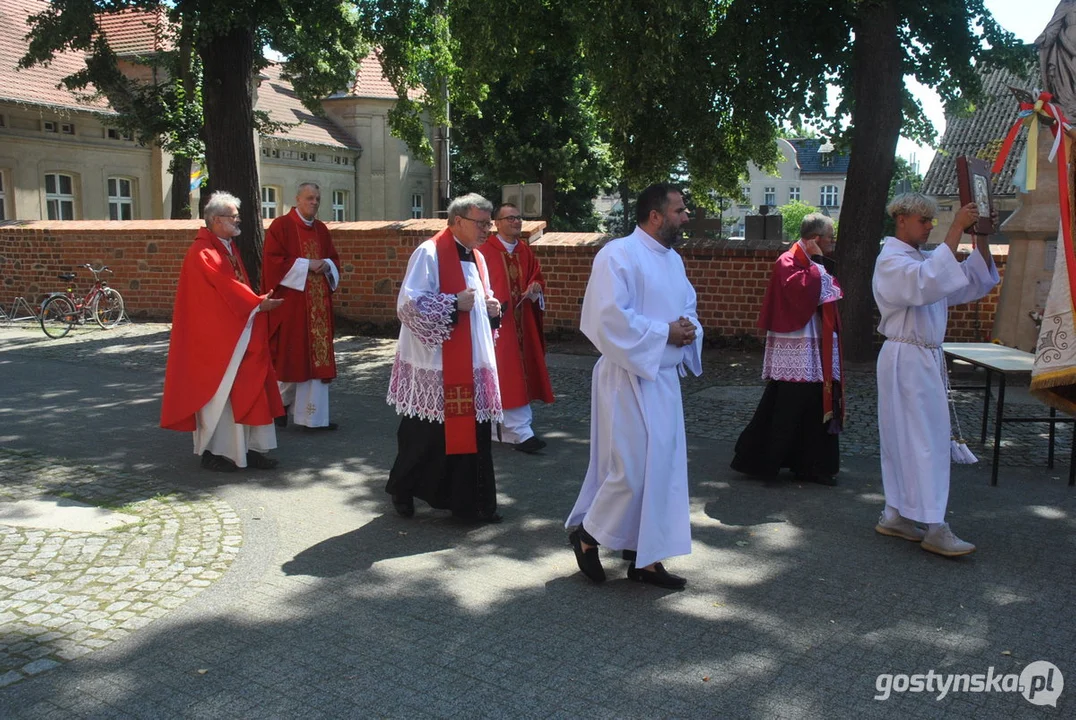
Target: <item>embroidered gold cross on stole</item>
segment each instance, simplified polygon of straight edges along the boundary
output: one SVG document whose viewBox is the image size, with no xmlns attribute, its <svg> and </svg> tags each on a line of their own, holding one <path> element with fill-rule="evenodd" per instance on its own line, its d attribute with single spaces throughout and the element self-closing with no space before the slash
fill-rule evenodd
<svg viewBox="0 0 1076 720">
<path fill-rule="evenodd" d="M 445 417 L 474 417 L 473 387 L 465 385 L 454 385 L 445 387 Z"/>
</svg>

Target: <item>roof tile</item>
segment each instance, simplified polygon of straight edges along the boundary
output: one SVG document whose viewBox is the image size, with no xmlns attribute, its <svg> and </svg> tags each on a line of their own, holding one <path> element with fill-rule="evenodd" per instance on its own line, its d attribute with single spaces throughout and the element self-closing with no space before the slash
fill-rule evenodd
<svg viewBox="0 0 1076 720">
<path fill-rule="evenodd" d="M 921 189 L 923 193 L 934 196 L 958 196 L 956 157 L 967 155 L 993 161 L 1008 131 L 1017 117 L 1018 107 L 1016 99 L 1009 90 L 1010 86 L 1031 90 L 1039 81 L 1037 67 L 1031 66 L 1024 77 L 1002 69 L 987 71 L 982 77 L 984 98 L 971 115 L 966 117 L 946 116 L 946 130 L 924 179 Z M 1012 182 L 1014 172 L 1023 154 L 1027 133 L 1022 130 L 1018 135 L 1001 172 L 994 177 L 994 194 L 1013 196 L 1017 192 Z"/>
</svg>

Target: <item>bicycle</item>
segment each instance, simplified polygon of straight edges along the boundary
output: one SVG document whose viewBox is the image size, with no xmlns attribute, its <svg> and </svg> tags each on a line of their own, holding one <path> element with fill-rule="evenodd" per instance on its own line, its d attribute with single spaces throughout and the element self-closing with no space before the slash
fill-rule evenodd
<svg viewBox="0 0 1076 720">
<path fill-rule="evenodd" d="M 104 272 L 113 273 L 106 265 L 96 270 L 89 263 L 83 266 L 94 275 L 94 283 L 81 300 L 75 294 L 73 284 L 69 284 L 65 292 L 53 293 L 41 303 L 40 321 L 43 332 L 50 338 L 58 339 L 64 337 L 75 324 L 84 324 L 90 318 L 102 328 L 107 329 L 116 325 L 124 318 L 124 302 L 120 293 L 99 277 Z M 76 272 L 57 274 L 58 279 L 72 283 L 76 276 Z"/>
</svg>

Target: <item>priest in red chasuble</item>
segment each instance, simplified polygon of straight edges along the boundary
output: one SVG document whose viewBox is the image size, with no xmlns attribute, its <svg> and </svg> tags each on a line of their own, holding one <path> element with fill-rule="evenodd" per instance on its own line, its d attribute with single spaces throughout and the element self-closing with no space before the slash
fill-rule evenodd
<svg viewBox="0 0 1076 720">
<path fill-rule="evenodd" d="M 513 444 L 516 450 L 528 453 L 537 452 L 546 446 L 545 441 L 536 436 L 532 429 L 531 401 L 540 400 L 548 404 L 554 400 L 546 364 L 543 325 L 545 283 L 538 261 L 529 245 L 521 239 L 522 219 L 519 208 L 507 202 L 496 209 L 493 216 L 496 230 L 478 250 L 485 258 L 490 277 L 490 284 L 496 297 L 502 303 L 503 315 L 495 346 L 504 420 L 494 428 L 494 439 Z"/>
<path fill-rule="evenodd" d="M 476 193 L 453 199 L 447 210 L 447 228 L 419 245 L 412 254 L 398 295 L 397 310 L 401 328 L 387 399 L 401 417 L 397 434 L 398 451 L 386 488 L 399 515 L 413 517 L 415 497 L 467 521 L 499 523 L 492 455 L 492 425 L 503 420 L 493 333 L 500 321 L 501 306 L 491 290 L 485 258 L 474 250 L 488 235 L 492 205 Z"/>
<path fill-rule="evenodd" d="M 200 455 L 202 467 L 213 471 L 232 472 L 240 468 L 273 469 L 278 462 L 264 454 L 277 446 L 273 418 L 284 412 L 270 356 L 268 339 L 269 317 L 283 303 L 270 292 L 259 296 L 251 286 L 235 243 L 239 233 L 239 200 L 228 193 L 216 192 L 203 209 L 206 227 L 200 230 L 188 251 L 181 267 L 175 301 L 160 420 L 163 428 L 194 433 L 194 453 Z"/>
<path fill-rule="evenodd" d="M 767 331 L 762 376 L 768 383 L 753 418 L 738 440 L 731 467 L 739 472 L 766 477 L 776 476 L 782 468 L 790 468 L 798 481 L 834 485 L 839 468 L 839 433 L 843 427 L 844 411 L 840 341 L 840 322 L 836 304 L 843 294 L 833 272 L 833 263 L 826 256 L 835 247 L 833 220 L 817 212 L 804 217 L 800 230 L 801 239 L 779 257 L 774 265 L 757 325 Z"/>
<path fill-rule="evenodd" d="M 283 306 L 270 317 L 270 348 L 286 412 L 276 423 L 286 427 L 289 413 L 294 423 L 308 430 L 336 430 L 337 424 L 329 421 L 329 384 L 336 375 L 334 351 L 333 294 L 340 281 L 340 262 L 327 227 L 317 217 L 321 199 L 319 185 L 305 182 L 298 189 L 294 207 L 289 213 L 274 220 L 267 231 L 264 244 L 263 287 L 274 289 L 274 296 L 284 301 Z"/>
</svg>

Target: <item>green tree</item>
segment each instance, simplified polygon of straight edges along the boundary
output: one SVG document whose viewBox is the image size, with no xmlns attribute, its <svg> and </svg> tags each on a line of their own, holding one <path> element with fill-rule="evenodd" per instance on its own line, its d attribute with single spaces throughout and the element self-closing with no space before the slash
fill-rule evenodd
<svg viewBox="0 0 1076 720">
<path fill-rule="evenodd" d="M 730 0 L 724 26 L 738 38 L 730 47 L 729 68 L 753 69 L 760 95 L 795 119 L 803 117 L 828 133 L 837 145 L 850 150 L 850 162 L 841 213 L 842 235 L 836 251 L 846 300 L 843 311 L 846 357 L 861 362 L 873 356 L 873 301 L 871 291 L 871 270 L 882 232 L 882 220 L 895 162 L 896 143 L 901 133 L 921 141 L 933 141 L 935 131 L 903 84 L 907 74 L 927 86 L 936 88 L 951 111 L 975 101 L 982 88 L 977 72 L 983 65 L 996 64 L 1014 68 L 1024 63 L 1027 51 L 998 25 L 981 0 L 936 0 L 930 4 L 905 0 L 774 0 L 763 5 L 752 0 Z M 829 85 L 840 87 L 840 102 L 835 113 L 826 108 Z"/>
<path fill-rule="evenodd" d="M 564 52 L 563 37 L 570 30 L 562 17 L 548 12 L 527 36 L 528 61 L 522 69 L 507 65 L 492 79 L 487 97 L 478 104 L 477 113 L 458 118 L 454 132 L 453 182 L 459 190 L 476 191 L 498 200 L 501 185 L 536 181 L 542 184 L 543 214 L 552 230 L 597 231 L 600 221 L 593 207 L 593 198 L 612 182 L 614 168 L 592 102 L 593 85 L 585 75 L 578 55 Z"/>
<path fill-rule="evenodd" d="M 187 0 L 175 4 L 153 0 L 132 0 L 121 4 L 104 0 L 53 0 L 45 10 L 31 17 L 30 47 L 21 63 L 26 66 L 51 60 L 56 51 L 69 50 L 88 52 L 86 72 L 67 79 L 69 85 L 99 84 L 125 114 L 128 123 L 150 134 L 168 134 L 158 127 L 186 123 L 197 126 L 189 112 L 194 104 L 184 105 L 181 112 L 169 113 L 167 108 L 191 102 L 197 90 L 178 62 L 172 69 L 177 73 L 175 83 L 165 83 L 163 91 L 139 87 L 123 78 L 100 26 L 100 18 L 133 9 L 167 16 L 178 30 L 180 55 L 188 45 L 193 53 L 188 67 L 195 68 L 194 54 L 200 60 L 203 113 L 201 127 L 208 178 L 203 193 L 226 188 L 242 201 L 241 212 L 244 230 L 239 247 L 255 288 L 259 284 L 262 236 L 254 139 L 255 118 L 252 91 L 257 70 L 265 64 L 260 48 L 266 44 L 286 55 L 285 76 L 292 80 L 300 98 L 312 109 L 318 109 L 318 99 L 347 85 L 366 46 L 362 38 L 354 6 L 335 0 L 262 2 L 258 0 Z M 160 103 L 148 105 L 141 113 L 136 99 L 159 94 Z"/>
<path fill-rule="evenodd" d="M 782 215 L 782 222 L 785 238 L 789 240 L 794 240 L 799 238 L 800 228 L 803 218 L 812 213 L 819 212 L 818 208 L 815 207 L 798 200 L 795 200 L 777 208 L 777 212 Z"/>
<path fill-rule="evenodd" d="M 897 156 L 894 161 L 894 169 L 887 197 L 891 198 L 899 193 L 908 191 L 919 192 L 924 178 L 913 165 L 907 159 Z"/>
<path fill-rule="evenodd" d="M 759 96 L 760 82 L 752 67 L 730 72 L 729 37 L 720 30 L 726 2 L 711 3 L 698 0 L 666 0 L 658 5 L 650 0 L 547 0 L 542 3 L 478 0 L 458 0 L 450 6 L 453 36 L 465 35 L 470 42 L 460 46 L 459 66 L 484 77 L 501 78 L 508 69 L 517 78 L 534 78 L 544 70 L 550 57 L 576 58 L 583 77 L 589 84 L 588 99 L 619 181 L 616 188 L 630 216 L 633 195 L 648 184 L 682 174 L 697 201 L 713 211 L 711 189 L 729 197 L 739 193 L 739 180 L 750 160 L 765 168 L 774 165 L 776 127 L 759 108 L 769 105 L 770 99 Z"/>
</svg>

